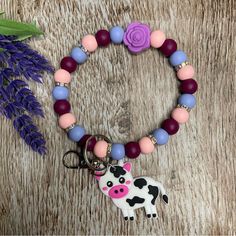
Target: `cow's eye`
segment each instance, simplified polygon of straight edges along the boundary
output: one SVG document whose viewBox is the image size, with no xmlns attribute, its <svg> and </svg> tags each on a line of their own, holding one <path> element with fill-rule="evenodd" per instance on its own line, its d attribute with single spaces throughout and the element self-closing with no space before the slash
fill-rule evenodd
<svg viewBox="0 0 236 236">
<path fill-rule="evenodd" d="M 114 184 L 110 181 L 108 181 L 107 184 L 108 187 L 112 187 L 113 185 Z"/>
<path fill-rule="evenodd" d="M 122 183 L 126 182 L 125 181 L 125 180 L 122 176 L 120 179 L 119 177 L 119 182 Z"/>
</svg>

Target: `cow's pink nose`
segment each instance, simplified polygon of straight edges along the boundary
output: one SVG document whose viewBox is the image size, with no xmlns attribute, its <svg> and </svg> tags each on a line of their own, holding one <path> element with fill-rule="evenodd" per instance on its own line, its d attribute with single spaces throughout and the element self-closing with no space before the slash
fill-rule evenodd
<svg viewBox="0 0 236 236">
<path fill-rule="evenodd" d="M 108 195 L 112 198 L 121 198 L 128 194 L 128 190 L 129 191 L 127 186 L 125 185 L 117 185 L 115 186 L 114 186 L 109 190 Z"/>
</svg>

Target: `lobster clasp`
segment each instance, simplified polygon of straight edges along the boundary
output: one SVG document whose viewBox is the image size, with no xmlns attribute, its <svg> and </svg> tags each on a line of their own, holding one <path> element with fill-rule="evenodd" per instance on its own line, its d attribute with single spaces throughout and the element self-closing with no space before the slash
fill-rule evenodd
<svg viewBox="0 0 236 236">
<path fill-rule="evenodd" d="M 63 160 L 62 158 L 63 165 L 67 168 L 72 169 L 76 169 L 80 168 L 84 169 L 88 169 L 88 165 L 87 165 L 85 160 L 84 157 L 83 152 L 79 150 L 68 150 L 63 156 Z M 73 156 L 75 157 L 72 157 Z"/>
<path fill-rule="evenodd" d="M 94 137 L 98 139 L 102 139 L 106 141 L 110 144 L 112 143 L 110 139 L 103 135 L 98 134 L 92 136 L 86 140 L 85 146 L 81 149 L 79 146 L 77 150 L 70 150 L 65 153 L 62 160 L 63 164 L 66 168 L 75 169 L 81 168 L 82 169 L 89 169 L 93 174 L 100 175 L 104 175 L 107 169 L 111 164 L 112 160 L 109 156 L 109 153 L 104 159 L 100 159 L 93 155 L 88 155 L 87 150 L 88 143 L 90 139 Z M 74 156 L 72 159 L 72 155 Z"/>
</svg>

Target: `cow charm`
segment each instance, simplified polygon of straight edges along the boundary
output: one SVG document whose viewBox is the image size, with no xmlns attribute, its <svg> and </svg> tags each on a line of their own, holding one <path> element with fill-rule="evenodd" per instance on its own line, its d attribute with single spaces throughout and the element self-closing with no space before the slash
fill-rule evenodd
<svg viewBox="0 0 236 236">
<path fill-rule="evenodd" d="M 121 209 L 123 216 L 125 220 L 135 220 L 135 215 L 134 210 L 143 207 L 145 208 L 145 211 L 148 218 L 152 218 L 158 217 L 156 209 L 155 202 L 160 192 L 162 200 L 166 203 L 168 203 L 168 197 L 162 184 L 148 177 L 137 177 L 133 178 L 131 174 L 131 163 L 127 162 L 113 166 L 109 166 L 105 174 L 100 176 L 101 175 L 95 175 L 98 182 L 100 190 L 107 196 L 111 198 L 113 202 L 117 207 Z"/>
</svg>

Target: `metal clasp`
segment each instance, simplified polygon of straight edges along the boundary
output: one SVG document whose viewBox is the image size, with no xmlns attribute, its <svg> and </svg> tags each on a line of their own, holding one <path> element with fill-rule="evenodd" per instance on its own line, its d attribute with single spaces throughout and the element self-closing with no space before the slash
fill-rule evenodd
<svg viewBox="0 0 236 236">
<path fill-rule="evenodd" d="M 82 151 L 74 150 L 70 150 L 68 151 L 63 155 L 63 159 L 62 160 L 63 164 L 66 168 L 73 169 L 79 169 L 77 168 L 87 169 L 88 167 L 84 159 Z M 74 155 L 78 160 L 77 159 L 77 164 L 70 164 L 67 162 L 72 162 L 72 160 L 69 161 L 67 160 L 68 158 L 71 154 L 75 154 Z"/>
<path fill-rule="evenodd" d="M 87 147 L 90 140 L 94 137 L 102 139 L 106 141 L 110 144 L 113 142 L 110 139 L 103 135 L 98 134 L 92 136 L 87 139 L 84 148 L 82 149 L 78 147 L 78 150 L 70 150 L 66 152 L 63 156 L 63 164 L 66 168 L 75 169 L 81 168 L 84 169 L 89 169 L 93 174 L 98 175 L 103 175 L 107 172 L 106 171 L 111 164 L 113 160 L 109 157 L 109 153 L 104 159 L 100 159 L 95 156 L 94 155 L 89 157 L 87 153 Z M 67 160 L 66 160 L 70 154 L 75 154 L 78 160 L 76 165 L 71 165 L 67 164 Z"/>
</svg>

